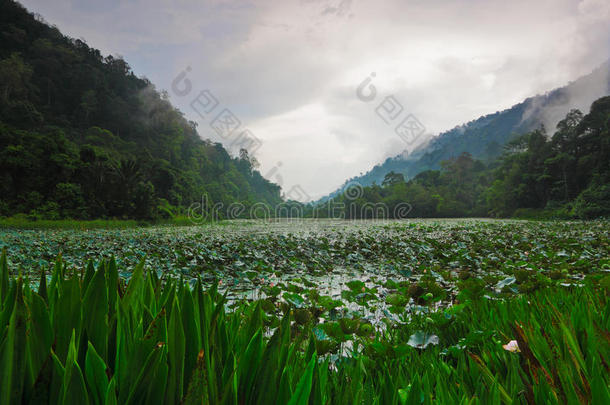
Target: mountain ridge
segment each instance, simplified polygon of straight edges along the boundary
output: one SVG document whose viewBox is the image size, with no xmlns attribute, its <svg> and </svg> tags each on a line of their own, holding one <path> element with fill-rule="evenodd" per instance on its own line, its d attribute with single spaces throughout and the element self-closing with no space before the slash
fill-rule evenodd
<svg viewBox="0 0 610 405">
<path fill-rule="evenodd" d="M 588 74 L 548 92 L 530 97 L 506 109 L 485 115 L 440 133 L 415 149 L 411 154 L 405 154 L 406 150 L 376 165 L 364 174 L 350 178 L 339 188 L 317 201 L 323 202 L 339 194 L 349 185 L 358 184 L 362 186 L 381 184 L 386 174 L 392 171 L 402 174 L 407 178 L 412 178 L 423 171 L 439 169 L 442 161 L 454 158 L 467 151 L 476 159 L 488 161 L 501 155 L 504 145 L 516 137 L 544 125 L 550 130 L 571 108 L 577 108 L 586 113 L 592 102 L 600 97 L 610 94 L 610 59 Z"/>
</svg>

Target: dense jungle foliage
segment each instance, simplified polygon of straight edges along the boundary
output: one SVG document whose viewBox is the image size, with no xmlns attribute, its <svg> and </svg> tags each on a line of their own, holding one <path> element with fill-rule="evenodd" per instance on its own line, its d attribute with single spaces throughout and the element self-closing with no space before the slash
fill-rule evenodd
<svg viewBox="0 0 610 405">
<path fill-rule="evenodd" d="M 23 213 L 34 219 L 81 218 L 122 218 L 151 219 L 177 212 L 176 207 L 187 206 L 207 194 L 212 202 L 253 204 L 261 201 L 272 205 L 280 202 L 280 187 L 264 179 L 256 169 L 256 160 L 244 151 L 234 158 L 220 144 L 200 139 L 194 123 L 188 121 L 171 105 L 165 92 L 160 92 L 145 78 L 137 77 L 123 58 L 103 55 L 80 39 L 68 38 L 14 1 L 1 1 L 0 9 L 0 216 Z"/>
</svg>

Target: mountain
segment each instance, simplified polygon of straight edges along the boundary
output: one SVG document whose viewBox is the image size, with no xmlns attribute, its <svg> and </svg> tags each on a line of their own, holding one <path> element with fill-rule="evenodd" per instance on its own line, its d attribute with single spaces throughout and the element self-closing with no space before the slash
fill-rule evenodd
<svg viewBox="0 0 610 405">
<path fill-rule="evenodd" d="M 337 195 L 349 184 L 355 182 L 363 186 L 381 184 L 386 174 L 392 171 L 403 174 L 407 178 L 411 178 L 424 171 L 439 169 L 442 161 L 458 157 L 464 152 L 468 152 L 476 159 L 488 161 L 502 154 L 505 144 L 516 137 L 544 125 L 551 133 L 554 129 L 554 125 L 562 119 L 570 109 L 577 108 L 586 112 L 593 101 L 610 93 L 610 62 L 609 60 L 591 73 L 561 88 L 556 89 L 546 94 L 534 96 L 506 110 L 489 114 L 440 134 L 409 154 L 405 152 L 387 159 L 363 175 L 354 177 L 346 181 L 344 186 L 322 199 L 322 201 Z"/>
<path fill-rule="evenodd" d="M 165 92 L 159 92 L 149 80 L 137 76 L 123 58 L 103 55 L 80 39 L 69 38 L 14 1 L 0 1 L 0 217 L 22 213 L 35 218 L 132 218 L 153 219 L 164 213 L 184 213 L 187 207 L 207 195 L 211 203 L 243 203 L 246 207 L 257 202 L 280 203 L 280 187 L 264 179 L 256 169 L 257 162 L 243 150 L 238 158 L 231 156 L 220 144 L 201 139 L 194 123 L 186 120 L 181 112 L 171 105 Z"/>
<path fill-rule="evenodd" d="M 401 174 L 393 173 L 385 177 L 383 183 L 348 190 L 323 203 L 311 208 L 311 216 L 326 217 L 342 217 L 352 219 L 378 219 L 414 217 L 468 217 L 573 218 L 588 219 L 609 217 L 610 211 L 610 95 L 594 101 L 586 115 L 575 108 L 553 126 L 557 129 L 553 133 L 536 129 L 510 141 L 502 155 L 486 164 L 467 153 L 443 162 L 440 170 L 427 170 L 406 181 Z"/>
</svg>

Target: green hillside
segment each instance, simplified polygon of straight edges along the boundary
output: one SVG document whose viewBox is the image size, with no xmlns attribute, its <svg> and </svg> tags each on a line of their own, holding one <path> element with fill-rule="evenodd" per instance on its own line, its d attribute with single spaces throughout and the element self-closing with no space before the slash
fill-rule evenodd
<svg viewBox="0 0 610 405">
<path fill-rule="evenodd" d="M 126 61 L 119 57 L 105 56 L 79 39 L 69 38 L 13 1 L 2 1 L 0 8 L 0 217 L 22 213 L 34 218 L 122 218 L 153 219 L 171 212 L 175 213 L 207 194 L 212 202 L 252 204 L 258 202 L 273 204 L 280 202 L 280 187 L 264 179 L 256 169 L 256 160 L 242 151 L 239 158 L 230 156 L 223 146 L 200 138 L 193 123 L 186 120 L 181 112 L 171 105 L 166 94 L 157 90 L 150 81 L 135 74 Z"/>
<path fill-rule="evenodd" d="M 404 152 L 396 156 L 387 159 L 363 175 L 350 178 L 345 184 L 356 182 L 366 187 L 374 183 L 381 185 L 385 176 L 391 172 L 403 174 L 406 178 L 413 178 L 418 174 L 427 170 L 437 170 L 441 168 L 441 162 L 459 157 L 463 153 L 468 153 L 473 157 L 487 162 L 500 156 L 504 150 L 504 145 L 522 135 L 546 124 L 548 132 L 553 132 L 555 124 L 559 121 L 573 108 L 584 110 L 590 106 L 592 102 L 599 98 L 610 94 L 610 62 L 607 62 L 591 73 L 563 87 L 554 90 L 546 94 L 534 96 L 505 110 L 486 115 L 442 133 L 409 154 Z M 331 194 L 331 197 L 339 193 L 341 189 Z"/>
<path fill-rule="evenodd" d="M 543 128 L 531 131 L 508 142 L 501 156 L 488 162 L 475 159 L 469 152 L 462 152 L 458 157 L 443 160 L 439 170 L 426 170 L 407 180 L 402 173 L 391 171 L 386 175 L 381 183 L 363 187 L 353 183 L 347 190 L 314 208 L 323 215 L 332 211 L 331 207 L 342 208 L 343 212 L 335 213 L 347 218 L 380 218 L 373 207 L 384 207 L 383 214 L 385 218 L 402 218 L 396 215 L 401 206 L 407 205 L 408 215 L 412 217 L 512 217 L 580 218 L 587 219 L 610 216 L 610 105 L 610 95 L 594 101 L 586 115 L 575 108 L 556 124 L 556 132 L 550 133 Z"/>
</svg>

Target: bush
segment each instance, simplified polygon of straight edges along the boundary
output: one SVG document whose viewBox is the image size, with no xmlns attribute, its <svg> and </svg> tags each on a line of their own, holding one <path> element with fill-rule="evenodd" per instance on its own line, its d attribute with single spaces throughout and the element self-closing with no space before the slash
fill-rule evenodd
<svg viewBox="0 0 610 405">
<path fill-rule="evenodd" d="M 599 217 L 610 217 L 610 184 L 593 184 L 583 191 L 580 194 L 575 201 L 572 213 L 578 217 L 584 219 L 589 219 Z"/>
<path fill-rule="evenodd" d="M 59 183 L 55 186 L 54 199 L 61 208 L 61 217 L 82 218 L 85 216 L 86 208 L 80 184 L 68 183 Z"/>
<path fill-rule="evenodd" d="M 28 218 L 32 220 L 59 220 L 61 217 L 59 204 L 53 201 L 49 201 L 37 208 L 30 211 Z"/>
</svg>

